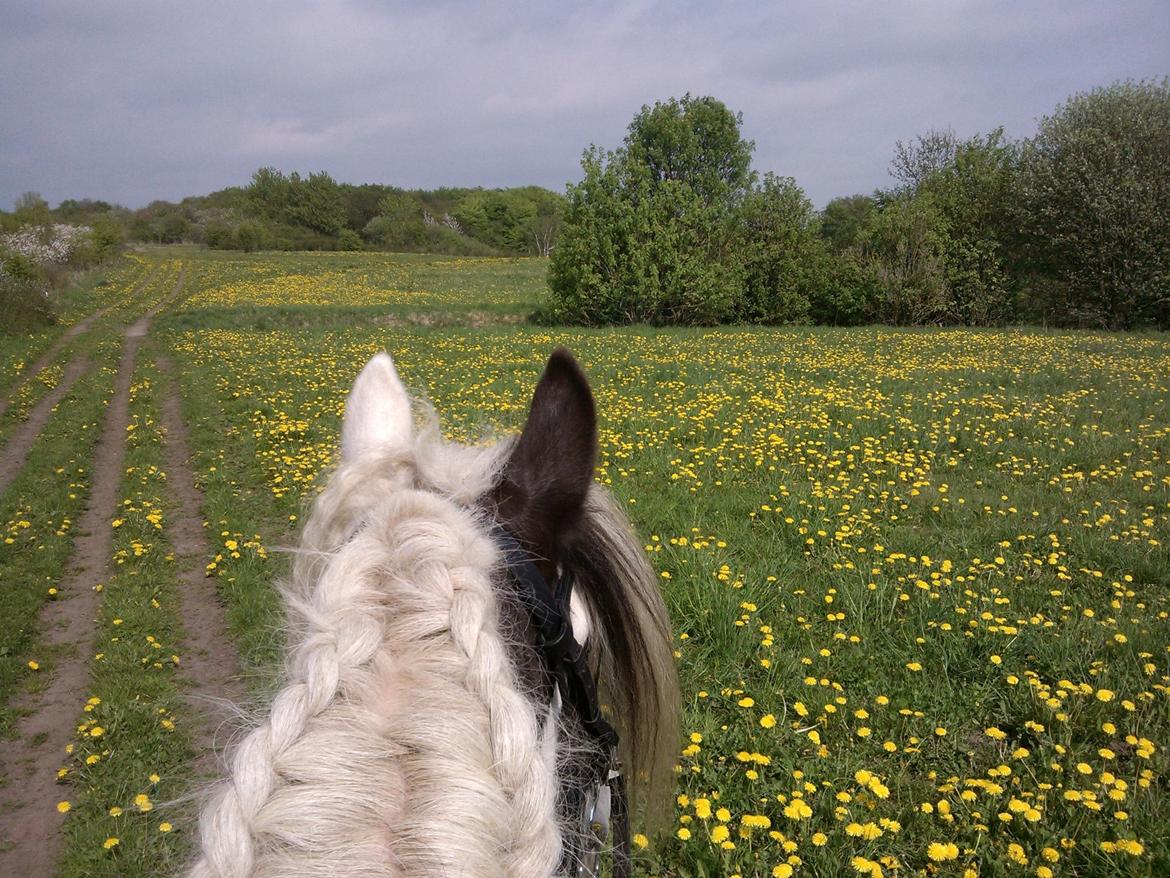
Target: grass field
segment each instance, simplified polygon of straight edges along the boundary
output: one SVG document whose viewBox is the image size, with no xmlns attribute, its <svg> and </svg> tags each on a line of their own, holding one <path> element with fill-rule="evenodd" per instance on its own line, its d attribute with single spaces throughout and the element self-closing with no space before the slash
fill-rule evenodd
<svg viewBox="0 0 1170 878">
<path fill-rule="evenodd" d="M 256 692 L 271 687 L 282 630 L 274 582 L 307 505 L 333 460 L 344 393 L 365 359 L 381 348 L 392 353 L 407 384 L 431 399 L 446 434 L 470 442 L 520 425 L 542 363 L 556 344 L 569 345 L 591 376 L 602 422 L 599 479 L 613 488 L 640 528 L 672 614 L 685 707 L 675 822 L 639 856 L 642 873 L 661 876 L 1170 875 L 1170 548 L 1170 340 L 1163 336 L 1003 331 L 856 329 L 585 330 L 532 327 L 516 321 L 541 300 L 542 262 L 319 254 L 237 256 L 177 249 L 147 254 L 145 261 L 182 260 L 188 272 L 183 298 L 156 318 L 151 341 L 175 359 L 209 534 L 218 549 L 203 561 L 227 608 L 231 634 Z M 164 805 L 190 783 L 190 712 L 169 656 L 183 654 L 165 512 L 155 434 L 158 387 L 141 368 L 134 379 L 133 430 L 111 584 L 93 636 L 108 644 L 77 704 L 78 738 L 61 798 L 70 802 L 62 874 L 154 875 L 182 857 L 194 830 L 190 807 Z M 49 536 L 76 505 L 66 488 L 38 520 L 24 506 L 49 503 L 19 486 L 71 464 L 58 436 L 95 413 L 82 405 L 58 415 L 39 467 L 0 498 L 13 544 L 0 547 L 0 569 L 31 584 L 19 597 L 27 617 L 62 550 Z M 32 684 L 37 631 L 30 623 L 0 644 L 3 698 Z M 20 534 L 35 526 L 49 539 L 45 556 Z M 15 364 L 23 343 L 6 339 L 1 350 Z M 125 293 L 135 275 L 127 268 L 117 281 Z"/>
</svg>

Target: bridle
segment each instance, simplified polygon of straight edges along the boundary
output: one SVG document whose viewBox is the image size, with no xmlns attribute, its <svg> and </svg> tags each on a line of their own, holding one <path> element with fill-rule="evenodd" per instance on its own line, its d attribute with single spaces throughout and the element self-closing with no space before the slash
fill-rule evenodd
<svg viewBox="0 0 1170 878">
<path fill-rule="evenodd" d="M 613 824 L 613 878 L 627 878 L 631 873 L 629 819 L 625 785 L 618 756 L 618 733 L 601 715 L 595 679 L 588 666 L 585 650 L 576 640 L 571 627 L 570 608 L 573 580 L 568 571 L 560 570 L 552 586 L 515 537 L 501 526 L 493 528 L 493 536 L 504 557 L 508 574 L 515 585 L 519 599 L 528 612 L 535 635 L 535 645 L 549 679 L 555 683 L 554 698 L 559 694 L 562 709 L 571 709 L 588 736 L 594 741 L 598 755 L 591 769 L 591 782 L 584 788 L 568 780 L 563 784 L 566 813 L 583 815 L 579 834 L 565 843 L 561 872 L 580 878 L 599 878 L 601 865 L 601 854 Z"/>
</svg>

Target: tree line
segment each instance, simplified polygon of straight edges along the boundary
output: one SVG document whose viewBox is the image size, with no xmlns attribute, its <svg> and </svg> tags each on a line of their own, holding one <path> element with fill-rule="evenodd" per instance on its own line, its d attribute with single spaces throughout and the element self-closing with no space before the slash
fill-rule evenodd
<svg viewBox="0 0 1170 878">
<path fill-rule="evenodd" d="M 156 201 L 137 211 L 96 200 L 66 200 L 52 210 L 34 192 L 21 197 L 57 223 L 92 225 L 95 221 L 115 223 L 127 240 L 148 243 L 196 243 L 217 249 L 254 250 L 386 250 L 478 256 L 549 255 L 554 244 L 564 204 L 564 196 L 536 186 L 503 189 L 443 188 L 432 190 L 406 190 L 388 185 L 338 183 L 326 172 L 303 175 L 267 167 L 256 170 L 249 184 L 175 202 Z M 13 230 L 29 221 L 29 210 L 19 209 L 10 213 L 0 212 L 0 232 Z"/>
<path fill-rule="evenodd" d="M 685 96 L 641 108 L 615 151 L 592 146 L 583 154 L 581 179 L 561 195 L 542 188 L 409 190 L 387 185 L 338 183 L 329 174 L 257 169 L 248 185 L 131 210 L 102 201 L 66 200 L 53 209 L 34 193 L 23 195 L 12 212 L 0 211 L 0 280 L 40 285 L 46 273 L 16 251 L 48 247 L 55 236 L 80 242 L 69 258 L 74 263 L 102 257 L 123 240 L 157 243 L 189 242 L 227 250 L 369 249 L 479 256 L 550 255 L 549 300 L 538 320 L 579 324 L 866 323 L 969 325 L 1036 323 L 1117 329 L 1170 324 L 1170 79 L 1122 82 L 1072 96 L 1039 122 L 1033 137 L 1013 141 L 1000 129 L 963 139 L 949 131 L 931 131 L 896 145 L 890 167 L 894 186 L 835 199 L 818 212 L 794 179 L 752 169 L 753 144 L 741 135 L 742 117 L 715 98 Z"/>
<path fill-rule="evenodd" d="M 794 179 L 752 171 L 753 144 L 741 137 L 742 118 L 713 97 L 684 97 L 641 108 L 618 150 L 589 147 L 582 160 L 583 180 L 569 187 L 564 222 L 550 265 L 551 301 L 540 316 L 547 321 L 593 324 L 632 323 L 704 325 L 731 322 L 762 323 L 999 325 L 1025 322 L 1118 329 L 1151 326 L 1170 329 L 1170 80 L 1123 82 L 1073 96 L 1040 121 L 1033 137 L 1013 142 L 999 129 L 963 140 L 950 131 L 933 131 L 897 144 L 891 164 L 894 187 L 835 199 L 818 213 Z"/>
</svg>

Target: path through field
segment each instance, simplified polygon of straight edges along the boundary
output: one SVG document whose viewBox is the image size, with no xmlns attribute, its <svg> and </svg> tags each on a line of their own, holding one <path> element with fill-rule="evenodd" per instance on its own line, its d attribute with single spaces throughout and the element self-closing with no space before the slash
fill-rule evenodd
<svg viewBox="0 0 1170 878">
<path fill-rule="evenodd" d="M 57 776 L 86 698 L 94 636 L 94 624 L 102 599 L 101 585 L 111 577 L 112 519 L 118 514 L 128 428 L 131 383 L 139 350 L 154 318 L 183 297 L 186 268 L 181 267 L 171 292 L 123 330 L 114 394 L 107 407 L 93 462 L 91 488 L 67 573 L 59 586 L 57 599 L 44 605 L 40 619 L 43 645 L 59 656 L 51 678 L 43 689 L 17 697 L 17 740 L 4 746 L 0 759 L 5 784 L 0 788 L 0 815 L 4 824 L 0 839 L 0 875 L 42 878 L 54 876 L 64 814 L 55 806 L 62 797 Z M 236 656 L 224 637 L 225 623 L 213 589 L 205 584 L 202 568 L 209 550 L 203 534 L 199 495 L 187 460 L 189 452 L 178 399 L 171 395 L 162 405 L 168 433 L 167 457 L 178 514 L 169 537 L 186 564 L 181 605 L 185 629 L 190 633 L 187 677 L 203 697 L 239 697 L 239 689 L 230 681 L 236 669 Z M 51 415 L 90 364 L 87 353 L 80 353 L 67 365 L 63 379 L 38 403 L 0 455 L 0 493 L 17 477 Z M 30 377 L 49 365 L 70 339 L 88 331 L 114 307 L 110 305 L 79 322 L 28 370 Z M 159 275 L 163 265 L 156 265 L 130 293 L 131 301 Z M 173 395 L 174 379 L 164 382 Z M 211 742 L 205 733 L 201 750 Z"/>
<path fill-rule="evenodd" d="M 234 675 L 239 665 L 236 650 L 226 636 L 228 627 L 224 609 L 217 597 L 214 584 L 204 573 L 203 564 L 213 553 L 206 534 L 201 511 L 203 498 L 190 463 L 191 453 L 177 388 L 174 364 L 169 357 L 161 355 L 156 358 L 157 367 L 166 380 L 167 391 L 162 402 L 162 419 L 166 434 L 167 485 L 179 510 L 171 519 L 170 538 L 175 551 L 185 561 L 181 575 L 180 610 L 188 636 L 184 673 L 199 694 L 238 703 L 246 693 Z M 197 740 L 201 768 L 208 767 L 217 749 L 215 717 L 221 712 L 207 709 L 205 704 Z"/>
<path fill-rule="evenodd" d="M 58 355 L 68 342 L 84 335 L 99 321 L 115 308 L 117 304 L 110 304 L 88 315 L 71 326 L 33 363 L 13 385 L 6 396 L 0 399 L 0 415 L 4 414 L 22 387 L 55 361 Z M 161 263 L 148 270 L 130 292 L 128 297 L 132 299 L 156 278 L 161 268 Z M 75 359 L 68 369 L 81 368 Z M 33 437 L 38 434 L 44 422 L 43 417 Z M 5 486 L 2 475 L 0 476 L 0 492 Z M 31 415 L 27 423 L 32 423 L 37 419 Z M 6 448 L 5 455 L 5 465 L 9 462 Z M 55 398 L 59 400 L 64 394 L 64 390 Z"/>
</svg>

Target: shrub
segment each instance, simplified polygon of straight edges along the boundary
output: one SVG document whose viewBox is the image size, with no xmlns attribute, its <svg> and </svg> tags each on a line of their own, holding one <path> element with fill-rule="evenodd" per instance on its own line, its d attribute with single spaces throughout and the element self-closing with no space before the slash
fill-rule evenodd
<svg viewBox="0 0 1170 878">
<path fill-rule="evenodd" d="M 793 179 L 767 174 L 760 186 L 748 193 L 737 213 L 738 242 L 737 249 L 743 268 L 742 288 L 736 310 L 737 318 L 749 322 L 774 324 L 807 322 L 812 300 L 822 295 L 820 290 L 828 282 L 829 254 L 819 235 L 816 216 L 811 203 Z"/>
<path fill-rule="evenodd" d="M 740 297 L 743 273 L 736 249 L 735 214 L 753 179 L 749 166 L 752 144 L 739 136 L 741 118 L 714 99 L 686 97 L 642 109 L 630 125 L 623 147 L 611 153 L 594 147 L 583 155 L 583 181 L 570 187 L 563 222 L 548 274 L 552 298 L 542 317 L 584 323 L 652 323 L 711 324 L 734 318 Z"/>
<path fill-rule="evenodd" d="M 1037 135 L 1025 145 L 1022 176 L 1022 217 L 1031 268 L 1044 279 L 1039 287 L 1048 295 L 1047 308 L 1057 321 L 1124 328 L 1147 324 L 1170 328 L 1170 174 L 1166 171 L 1170 149 L 1170 79 L 1158 81 L 1125 82 L 1073 96 L 1051 116 L 1041 120 Z"/>
<path fill-rule="evenodd" d="M 948 301 L 945 254 L 950 241 L 947 235 L 945 220 L 927 195 L 902 195 L 887 202 L 873 219 L 862 240 L 861 249 L 867 270 L 871 272 L 878 288 L 877 313 L 883 322 L 914 325 L 940 321 L 945 317 Z"/>
<path fill-rule="evenodd" d="M 850 250 L 829 259 L 823 282 L 814 288 L 810 297 L 809 317 L 814 323 L 841 326 L 861 325 L 882 320 L 881 307 L 884 290 L 880 272 L 874 264 L 864 259 L 857 250 Z"/>
<path fill-rule="evenodd" d="M 55 318 L 49 296 L 49 287 L 43 269 L 32 259 L 20 253 L 0 248 L 0 314 L 4 314 L 3 329 L 9 331 L 27 327 L 55 323 Z"/>
<path fill-rule="evenodd" d="M 264 248 L 268 239 L 267 230 L 262 224 L 254 220 L 247 220 L 240 223 L 232 232 L 232 241 L 234 248 L 246 252 L 253 252 Z"/>
</svg>

